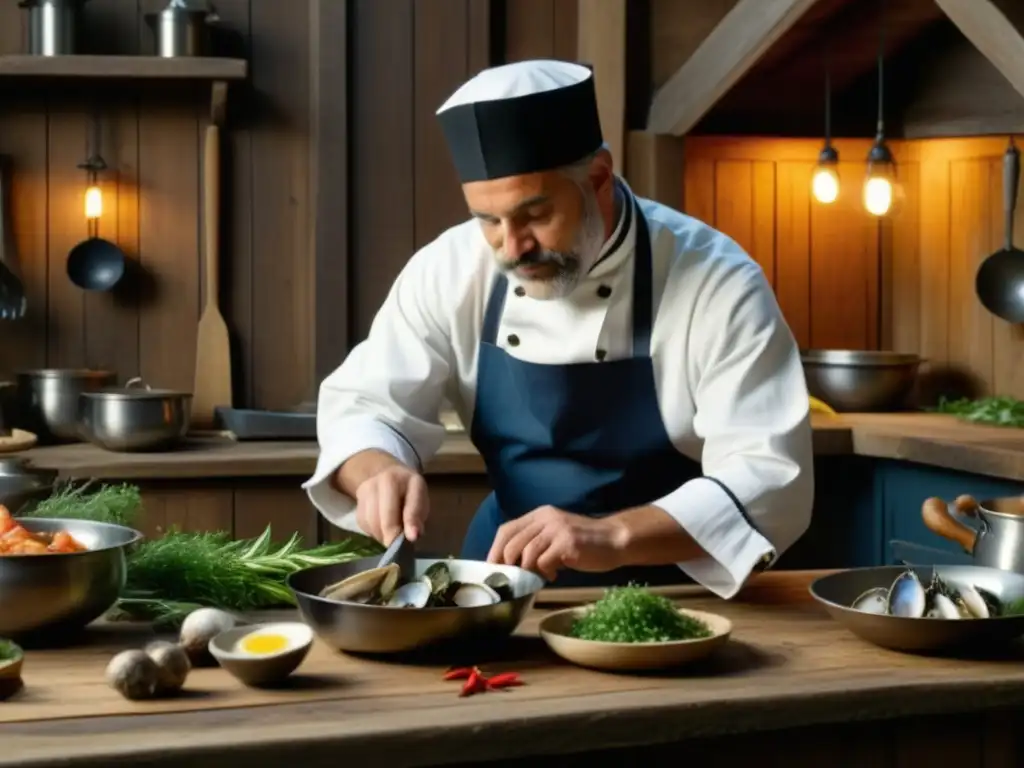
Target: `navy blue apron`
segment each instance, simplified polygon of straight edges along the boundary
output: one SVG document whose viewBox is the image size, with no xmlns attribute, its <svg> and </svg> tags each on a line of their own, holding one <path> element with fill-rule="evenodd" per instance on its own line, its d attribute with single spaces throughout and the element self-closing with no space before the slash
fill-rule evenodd
<svg viewBox="0 0 1024 768">
<path fill-rule="evenodd" d="M 493 492 L 480 506 L 466 533 L 461 557 L 485 561 L 500 525 L 547 504 L 565 511 L 595 517 L 650 503 L 703 473 L 700 464 L 681 454 L 673 445 L 662 422 L 650 349 L 653 309 L 651 244 L 646 220 L 632 196 L 626 197 L 636 221 L 632 315 L 632 357 L 617 360 L 559 365 L 540 364 L 516 359 L 495 344 L 508 286 L 507 277 L 499 274 L 488 297 L 479 352 L 476 400 L 470 438 L 485 461 Z M 631 582 L 654 585 L 692 582 L 676 565 L 627 567 L 602 574 L 562 569 L 555 586 L 612 586 Z"/>
</svg>

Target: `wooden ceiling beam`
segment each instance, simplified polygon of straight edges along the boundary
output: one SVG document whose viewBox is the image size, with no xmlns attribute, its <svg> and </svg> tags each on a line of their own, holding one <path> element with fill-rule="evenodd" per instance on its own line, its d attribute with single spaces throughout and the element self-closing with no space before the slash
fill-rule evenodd
<svg viewBox="0 0 1024 768">
<path fill-rule="evenodd" d="M 579 61 L 590 64 L 593 68 L 599 115 L 603 135 L 610 148 L 617 173 L 622 173 L 625 159 L 626 89 L 626 0 L 578 0 L 577 11 L 577 57 Z"/>
<path fill-rule="evenodd" d="M 691 56 L 655 94 L 648 117 L 647 130 L 652 133 L 680 136 L 688 132 L 723 95 L 732 88 L 775 42 L 791 28 L 818 0 L 740 0 L 727 14 Z M 970 4 L 976 0 L 963 0 Z"/>
<path fill-rule="evenodd" d="M 960 30 L 963 34 L 993 65 L 1010 83 L 1018 93 L 1024 96 L 1024 37 L 1024 9 L 1019 0 L 934 0 L 939 7 Z"/>
</svg>

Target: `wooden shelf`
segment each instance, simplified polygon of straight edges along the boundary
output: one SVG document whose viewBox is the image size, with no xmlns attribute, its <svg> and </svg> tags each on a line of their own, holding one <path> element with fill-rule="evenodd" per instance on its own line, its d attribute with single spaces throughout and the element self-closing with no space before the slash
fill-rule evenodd
<svg viewBox="0 0 1024 768">
<path fill-rule="evenodd" d="M 244 80 L 247 74 L 247 61 L 242 59 L 215 57 L 189 57 L 165 58 L 154 56 L 117 56 L 71 55 L 48 57 L 32 55 L 1 55 L 0 60 L 0 78 L 15 77 L 56 78 L 135 79 L 233 81 Z"/>
</svg>

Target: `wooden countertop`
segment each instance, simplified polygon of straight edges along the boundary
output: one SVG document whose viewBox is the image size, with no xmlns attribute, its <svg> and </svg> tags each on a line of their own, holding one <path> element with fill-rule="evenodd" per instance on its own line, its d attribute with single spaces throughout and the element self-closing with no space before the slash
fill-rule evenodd
<svg viewBox="0 0 1024 768">
<path fill-rule="evenodd" d="M 1024 649 L 1000 660 L 955 660 L 899 654 L 864 643 L 836 623 L 808 596 L 807 586 L 820 572 L 766 572 L 733 601 L 722 601 L 693 586 L 662 589 L 685 605 L 727 615 L 734 623 L 733 639 L 717 656 L 675 674 L 637 676 L 604 674 L 568 665 L 550 653 L 537 636 L 536 624 L 553 599 L 573 604 L 596 596 L 581 589 L 545 594 L 499 661 L 460 659 L 459 664 L 482 663 L 486 670 L 515 669 L 527 684 L 508 693 L 459 698 L 458 684 L 440 680 L 445 664 L 399 664 L 356 658 L 315 646 L 289 688 L 259 691 L 242 687 L 219 668 L 194 670 L 187 684 L 188 696 L 166 701 L 126 702 L 103 684 L 103 669 L 113 652 L 145 642 L 148 629 L 101 627 L 91 629 L 86 645 L 73 649 L 28 652 L 24 669 L 25 689 L 0 705 L 0 765 L 78 766 L 220 764 L 227 760 L 260 765 L 325 764 L 343 754 L 345 764 L 430 765 L 680 741 L 692 737 L 862 720 L 987 711 L 1024 706 Z"/>
<path fill-rule="evenodd" d="M 970 424 L 946 415 L 909 413 L 905 414 L 850 414 L 832 417 L 815 414 L 813 418 L 815 454 L 820 455 L 854 455 L 912 461 L 945 468 L 1015 480 L 1024 480 L 1024 429 L 990 427 Z M 236 442 L 215 437 L 188 440 L 181 450 L 163 453 L 114 453 L 86 444 L 36 448 L 24 453 L 38 466 L 58 470 L 63 476 L 108 479 L 158 479 L 273 476 L 308 477 L 314 469 L 318 451 L 315 442 Z M 427 474 L 475 474 L 485 471 L 482 459 L 464 433 L 452 433 L 427 468 Z"/>
</svg>

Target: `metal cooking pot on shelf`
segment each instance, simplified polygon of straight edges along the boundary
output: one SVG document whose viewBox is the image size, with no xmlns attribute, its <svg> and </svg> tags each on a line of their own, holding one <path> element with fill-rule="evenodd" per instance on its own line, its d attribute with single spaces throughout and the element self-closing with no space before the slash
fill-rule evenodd
<svg viewBox="0 0 1024 768">
<path fill-rule="evenodd" d="M 976 565 L 1024 574 L 1024 497 L 1008 497 L 978 501 L 966 494 L 949 504 L 937 497 L 927 499 L 922 506 L 922 520 L 927 528 L 938 535 L 960 545 L 966 557 Z M 975 523 L 969 525 L 966 520 Z"/>
<path fill-rule="evenodd" d="M 801 351 L 801 359 L 809 394 L 821 400 L 840 412 L 872 412 L 902 410 L 914 386 L 919 367 L 924 360 L 917 355 L 887 351 L 865 350 L 828 350 L 813 349 Z"/>
<path fill-rule="evenodd" d="M 128 381 L 124 387 L 85 392 L 80 395 L 79 426 L 81 438 L 110 451 L 126 452 L 167 450 L 174 447 L 187 434 L 190 418 L 192 394 L 166 389 L 153 389 L 139 377 Z"/>
<path fill-rule="evenodd" d="M 36 434 L 41 444 L 79 442 L 79 398 L 81 393 L 100 389 L 114 384 L 117 376 L 113 372 L 88 369 L 42 369 L 21 372 L 16 375 L 17 392 L 15 397 L 16 425 Z"/>
</svg>

